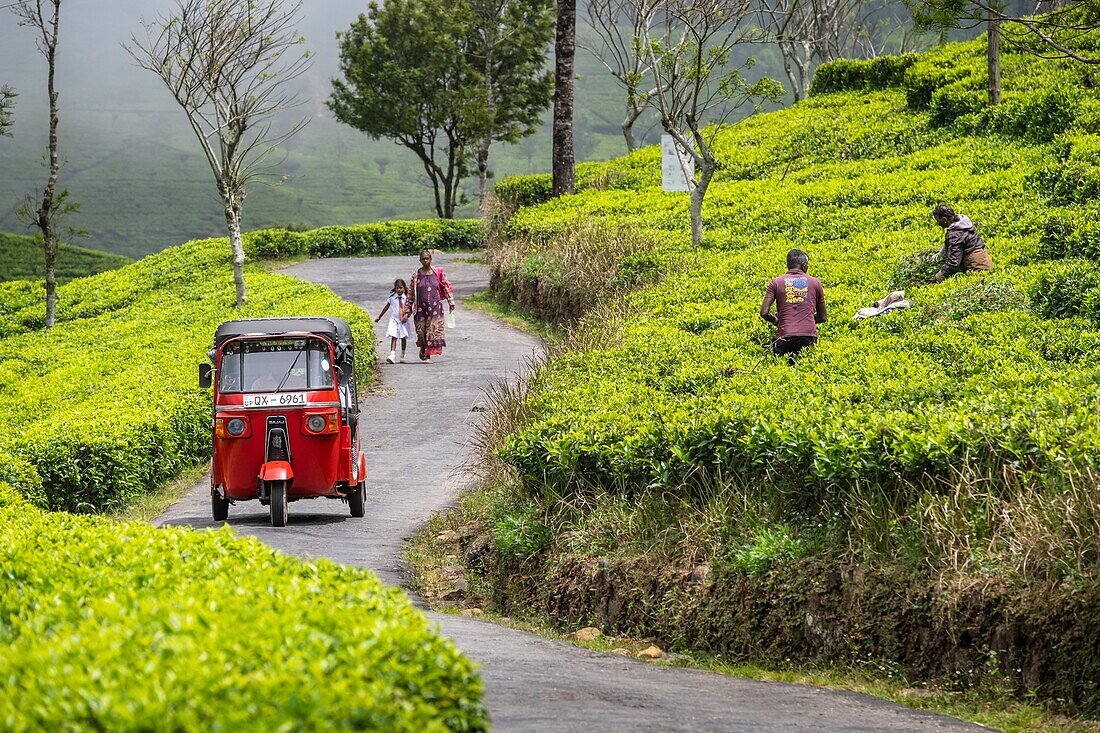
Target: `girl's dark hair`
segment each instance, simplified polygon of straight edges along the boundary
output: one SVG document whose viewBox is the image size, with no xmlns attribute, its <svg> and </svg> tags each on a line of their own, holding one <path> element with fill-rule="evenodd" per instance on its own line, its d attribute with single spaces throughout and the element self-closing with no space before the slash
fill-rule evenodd
<svg viewBox="0 0 1100 733">
<path fill-rule="evenodd" d="M 429 249 L 423 249 L 420 253 L 419 257 L 423 257 L 426 253 L 430 258 L 433 255 Z"/>
<path fill-rule="evenodd" d="M 403 288 L 407 290 L 407 284 L 403 279 L 399 278 L 394 281 L 394 285 L 390 292 L 392 294 L 396 294 L 398 287 Z"/>
</svg>

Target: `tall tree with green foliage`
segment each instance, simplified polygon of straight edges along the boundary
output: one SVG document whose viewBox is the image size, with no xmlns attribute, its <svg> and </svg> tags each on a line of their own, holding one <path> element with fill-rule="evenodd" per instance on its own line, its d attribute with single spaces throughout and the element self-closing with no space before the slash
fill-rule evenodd
<svg viewBox="0 0 1100 733">
<path fill-rule="evenodd" d="M 646 32 L 653 86 L 657 91 L 649 102 L 660 116 L 664 130 L 675 140 L 688 183 L 692 240 L 697 247 L 702 241 L 702 207 L 707 189 L 719 165 L 713 144 L 719 130 L 727 124 L 736 111 L 749 104 L 756 113 L 765 101 L 779 102 L 786 92 L 779 82 L 767 77 L 753 83 L 743 74 L 755 63 L 751 58 L 740 68 L 730 66 L 731 53 L 738 45 L 760 42 L 761 30 L 750 20 L 754 9 L 752 0 L 664 0 Z M 684 155 L 692 160 L 694 171 L 690 170 Z"/>
<path fill-rule="evenodd" d="M 14 98 L 19 95 L 9 85 L 4 85 L 0 87 L 0 136 L 12 137 L 11 128 L 13 124 L 12 117 L 12 110 L 14 106 Z"/>
<path fill-rule="evenodd" d="M 176 0 L 175 10 L 143 24 L 145 38 L 133 36 L 127 50 L 139 66 L 157 74 L 184 111 L 212 171 L 223 207 L 232 249 L 237 307 L 247 300 L 243 270 L 245 256 L 241 235 L 241 215 L 250 184 L 272 174 L 269 155 L 307 123 L 306 117 L 276 135 L 271 127 L 280 114 L 302 103 L 298 96 L 287 89 L 288 83 L 308 70 L 310 55 L 296 26 L 302 1 L 262 0 Z"/>
<path fill-rule="evenodd" d="M 534 132 L 551 100 L 554 76 L 545 69 L 547 52 L 554 33 L 554 5 L 552 0 L 467 0 L 470 15 L 469 26 L 471 34 L 470 53 L 472 64 L 481 74 L 481 117 L 470 120 L 481 132 L 474 149 L 479 181 L 479 200 L 484 207 L 487 191 L 489 150 L 493 141 L 513 143 Z"/>
<path fill-rule="evenodd" d="M 341 78 L 332 80 L 333 92 L 327 104 L 338 120 L 369 135 L 372 139 L 390 138 L 417 154 L 433 187 L 437 216 L 453 219 L 456 206 L 463 202 L 459 184 L 470 173 L 469 146 L 475 138 L 465 121 L 477 108 L 478 72 L 471 66 L 466 54 L 465 23 L 461 15 L 436 0 L 389 0 L 383 5 L 372 2 L 366 14 L 361 14 L 348 30 L 338 34 Z"/>
<path fill-rule="evenodd" d="M 339 38 L 341 79 L 335 79 L 328 105 L 338 119 L 375 139 L 388 138 L 416 153 L 433 188 L 437 216 L 450 219 L 465 200 L 460 185 L 476 163 L 482 198 L 487 188 L 489 150 L 494 141 L 512 142 L 532 132 L 549 103 L 550 79 L 543 69 L 550 36 L 549 0 L 459 0 L 445 4 L 440 0 L 390 0 L 383 5 L 374 2 Z"/>
<path fill-rule="evenodd" d="M 55 324 L 57 295 L 56 265 L 61 243 L 60 222 L 63 217 L 78 210 L 80 205 L 71 200 L 68 189 L 57 190 L 58 177 L 61 166 L 58 150 L 58 95 L 55 82 L 60 21 L 61 0 L 20 0 L 9 6 L 19 19 L 19 24 L 33 29 L 37 34 L 36 45 L 47 61 L 47 95 L 49 103 L 47 162 L 48 173 L 47 182 L 42 190 L 28 195 L 18 211 L 18 217 L 29 226 L 37 229 L 36 239 L 43 248 L 45 271 L 46 308 L 45 327 L 50 328 Z M 70 234 L 77 231 L 69 228 Z"/>
</svg>

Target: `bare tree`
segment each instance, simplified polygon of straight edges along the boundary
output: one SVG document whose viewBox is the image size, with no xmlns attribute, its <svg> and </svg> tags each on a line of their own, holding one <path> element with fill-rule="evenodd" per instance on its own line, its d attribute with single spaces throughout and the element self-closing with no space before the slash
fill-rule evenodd
<svg viewBox="0 0 1100 733">
<path fill-rule="evenodd" d="M 876 0 L 872 2 L 865 2 L 860 17 L 854 22 L 854 28 L 849 28 L 849 43 L 841 56 L 863 58 L 873 58 L 887 54 L 902 54 L 919 50 L 930 44 L 931 38 L 916 29 L 906 6 L 893 0 Z"/>
<path fill-rule="evenodd" d="M 556 196 L 574 191 L 575 179 L 575 166 L 573 134 L 574 70 L 576 27 L 576 0 L 557 0 L 557 13 L 555 35 L 555 64 L 552 131 L 552 193 Z"/>
<path fill-rule="evenodd" d="M 844 57 L 874 57 L 884 52 L 889 41 L 898 52 L 908 50 L 915 37 L 904 27 L 911 22 L 896 10 L 901 6 L 890 0 L 760 0 L 757 10 L 761 26 L 779 48 L 785 71 L 796 102 L 806 98 L 816 65 Z M 899 29 L 903 32 L 900 40 L 893 37 Z"/>
<path fill-rule="evenodd" d="M 14 98 L 19 95 L 9 85 L 4 85 L 0 87 L 0 136 L 12 137 L 10 130 L 13 124 L 12 117 L 12 110 L 14 106 Z"/>
<path fill-rule="evenodd" d="M 176 0 L 174 11 L 148 23 L 143 20 L 144 38 L 131 37 L 131 45 L 125 47 L 139 67 L 157 74 L 186 115 L 211 168 L 223 206 L 232 248 L 237 307 L 244 304 L 246 297 L 243 269 L 245 255 L 241 238 L 241 213 L 250 184 L 273 173 L 267 157 L 308 122 L 305 117 L 280 134 L 272 133 L 274 118 L 282 111 L 301 105 L 303 100 L 287 89 L 287 83 L 307 71 L 310 55 L 295 27 L 302 1 L 262 0 Z"/>
<path fill-rule="evenodd" d="M 780 52 L 785 72 L 796 103 L 807 96 L 820 40 L 815 25 L 815 14 L 811 0 L 760 0 L 759 10 L 761 26 L 771 34 Z"/>
<path fill-rule="evenodd" d="M 583 39 L 577 43 L 593 55 L 604 66 L 626 93 L 626 111 L 620 126 L 629 151 L 633 152 L 637 147 L 633 129 L 635 123 L 649 105 L 649 100 L 658 90 L 650 87 L 649 54 L 645 39 L 659 0 L 589 0 L 586 7 L 589 24 L 596 35 L 595 39 Z"/>
<path fill-rule="evenodd" d="M 691 157 L 697 178 L 691 175 L 685 159 L 680 157 L 689 186 L 692 241 L 697 246 L 702 242 L 702 206 L 707 189 L 719 165 L 713 147 L 714 139 L 736 111 L 750 103 L 757 112 L 765 100 L 779 101 L 785 93 L 782 84 L 768 77 L 751 84 L 743 73 L 754 64 L 751 58 L 740 68 L 731 66 L 731 51 L 741 44 L 761 42 L 761 32 L 751 21 L 754 0 L 664 0 L 660 5 L 661 27 L 647 30 L 649 65 L 657 93 L 649 100 L 660 116 L 664 130 L 675 140 L 682 156 Z"/>
<path fill-rule="evenodd" d="M 58 153 L 58 97 L 55 81 L 61 0 L 21 0 L 9 6 L 19 19 L 19 24 L 34 29 L 37 33 L 36 46 L 48 62 L 47 88 L 49 104 L 49 125 L 47 162 L 48 172 L 47 183 L 40 193 L 29 194 L 18 210 L 18 217 L 30 227 L 36 227 L 44 252 L 46 303 L 46 327 L 50 328 L 55 324 L 57 295 L 56 266 L 60 243 L 60 220 L 66 215 L 78 211 L 79 205 L 70 200 L 68 190 L 57 190 L 58 175 L 61 165 Z"/>
</svg>

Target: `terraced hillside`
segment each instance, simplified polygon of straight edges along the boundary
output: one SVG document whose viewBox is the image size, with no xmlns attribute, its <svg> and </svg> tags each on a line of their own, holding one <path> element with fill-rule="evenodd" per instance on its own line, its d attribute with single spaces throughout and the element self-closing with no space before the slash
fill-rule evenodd
<svg viewBox="0 0 1100 733">
<path fill-rule="evenodd" d="M 1075 710 L 1097 710 L 1100 531 L 1100 395 L 1100 280 L 1093 263 L 1099 249 L 1100 104 L 1091 67 L 1013 52 L 1004 56 L 1004 104 L 986 108 L 984 46 L 980 41 L 949 45 L 923 55 L 831 64 L 819 70 L 810 101 L 737 124 L 721 137 L 722 167 L 704 205 L 705 245 L 691 249 L 686 196 L 660 192 L 658 149 L 581 169 L 579 193 L 517 210 L 490 252 L 498 295 L 562 318 L 588 310 L 568 348 L 531 377 L 524 399 L 501 398 L 496 487 L 480 507 L 497 530 L 494 560 L 483 571 L 496 604 L 513 614 L 526 607 L 566 625 L 584 622 L 740 658 L 894 665 L 904 675 L 970 685 L 994 677 Z M 785 270 L 784 255 L 794 246 L 809 252 L 811 273 L 824 280 L 831 317 L 817 345 L 792 366 L 767 354 L 772 329 L 757 316 L 767 281 Z M 996 264 L 993 272 L 930 284 L 920 260 L 943 242 L 930 211 L 944 202 L 975 220 Z M 854 312 L 902 286 L 914 307 L 869 321 L 853 321 Z M 504 180 L 497 191 L 513 203 L 545 199 L 542 178 Z"/>
<path fill-rule="evenodd" d="M 32 237 L 24 235 L 0 233 L 0 282 L 12 280 L 36 280 L 44 278 L 44 267 L 42 249 L 36 246 Z M 55 273 L 60 283 L 121 267 L 132 260 L 126 257 L 76 246 L 62 245 Z"/>
<path fill-rule="evenodd" d="M 477 731 L 488 729 L 480 675 L 450 641 L 442 638 L 399 591 L 385 586 L 369 571 L 290 558 L 231 531 L 195 532 L 85 515 L 109 512 L 210 457 L 211 395 L 197 388 L 195 372 L 220 321 L 232 319 L 323 313 L 348 320 L 360 343 L 355 362 L 363 385 L 371 384 L 374 344 L 369 315 L 320 286 L 266 271 L 262 258 L 317 253 L 417 252 L 422 245 L 458 246 L 481 234 L 475 222 L 389 222 L 308 232 L 263 231 L 246 234 L 248 304 L 236 310 L 226 239 L 189 242 L 107 272 L 74 280 L 58 288 L 57 325 L 46 330 L 40 284 L 24 280 L 0 283 L 0 531 L 0 644 L 6 649 L 0 673 L 11 682 L 0 693 L 0 720 L 11 730 L 285 729 L 290 730 Z"/>
</svg>

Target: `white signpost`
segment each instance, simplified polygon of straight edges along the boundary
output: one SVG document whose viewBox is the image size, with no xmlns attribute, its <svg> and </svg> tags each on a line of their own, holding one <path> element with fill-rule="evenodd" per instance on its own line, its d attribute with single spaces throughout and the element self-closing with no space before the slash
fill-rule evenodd
<svg viewBox="0 0 1100 733">
<path fill-rule="evenodd" d="M 693 159 L 682 150 L 683 165 L 677 153 L 677 144 L 672 136 L 664 134 L 661 140 L 662 162 L 662 178 L 663 192 L 689 192 L 688 177 L 693 178 L 694 174 Z M 686 165 L 687 175 L 684 174 Z"/>
</svg>

